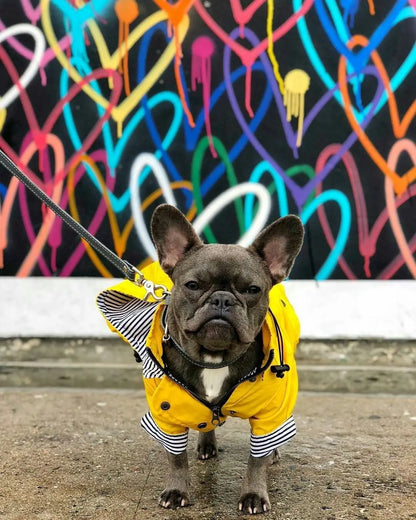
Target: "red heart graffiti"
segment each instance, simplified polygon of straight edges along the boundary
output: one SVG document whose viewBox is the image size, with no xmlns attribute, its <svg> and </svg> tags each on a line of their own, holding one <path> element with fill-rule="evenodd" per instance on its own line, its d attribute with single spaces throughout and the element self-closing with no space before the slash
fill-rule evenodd
<svg viewBox="0 0 416 520">
<path fill-rule="evenodd" d="M 260 55 L 267 50 L 269 42 L 267 37 L 261 41 L 256 47 L 249 49 L 245 47 L 231 38 L 211 16 L 205 9 L 200 0 L 195 0 L 195 8 L 208 27 L 228 46 L 238 55 L 244 65 L 249 69 Z M 309 11 L 313 4 L 314 0 L 306 0 L 301 8 L 290 16 L 284 23 L 274 30 L 272 37 L 274 43 L 277 41 L 296 25 L 297 21 Z"/>
<path fill-rule="evenodd" d="M 261 54 L 266 51 L 269 45 L 269 39 L 268 37 L 260 41 L 258 45 L 250 49 L 233 40 L 211 16 L 205 9 L 200 0 L 196 0 L 195 7 L 200 16 L 206 24 L 240 59 L 242 63 L 247 68 L 246 79 L 246 92 L 245 103 L 246 109 L 250 117 L 254 117 L 250 102 L 251 68 L 254 63 Z M 313 4 L 314 0 L 306 0 L 301 8 L 290 16 L 284 23 L 274 30 L 271 41 L 276 42 L 295 26 L 298 20 L 307 13 Z"/>
<path fill-rule="evenodd" d="M 249 22 L 255 13 L 267 0 L 254 0 L 249 3 L 247 7 L 242 8 L 240 0 L 230 0 L 231 7 L 234 19 L 241 28 Z"/>
<path fill-rule="evenodd" d="M 59 204 L 62 191 L 62 183 L 72 166 L 91 146 L 101 132 L 103 124 L 109 119 L 112 109 L 116 104 L 120 96 L 122 84 L 119 74 L 113 71 L 102 70 L 94 72 L 72 87 L 66 96 L 62 98 L 49 115 L 42 128 L 40 128 L 30 100 L 24 88 L 20 88 L 20 97 L 30 129 L 29 135 L 32 141 L 28 146 L 23 146 L 19 156 L 0 136 L 0 146 L 15 163 L 22 168 L 32 181 L 44 191 L 52 196 L 55 202 Z M 113 78 L 114 86 L 110 103 L 105 112 L 91 130 L 84 141 L 82 147 L 78 150 L 65 162 L 63 147 L 59 139 L 51 133 L 53 127 L 62 113 L 63 107 L 82 91 L 82 86 L 98 79 L 109 77 Z M 24 276 L 29 274 L 40 256 L 54 222 L 54 215 L 48 211 L 44 211 L 44 223 L 36 236 L 30 224 L 30 230 L 33 235 L 33 245 L 31 251 L 24 261 L 18 272 L 18 276 Z M 17 178 L 13 178 L 9 185 L 0 214 L 0 264 L 1 262 L 1 254 L 7 245 L 7 233 L 8 223 L 18 186 Z M 27 166 L 35 151 L 39 152 L 40 169 L 42 170 L 42 161 L 47 160 L 47 152 L 48 146 L 52 147 L 55 157 L 55 172 L 52 179 L 46 179 L 46 182 L 41 181 Z M 0 46 L 0 58 L 8 72 L 14 84 L 18 84 L 19 74 L 5 49 Z"/>
<path fill-rule="evenodd" d="M 402 257 L 408 269 L 414 278 L 416 278 L 416 262 L 413 256 L 413 253 L 403 230 L 397 210 L 398 206 L 398 201 L 405 201 L 416 194 L 416 185 L 415 183 L 408 187 L 404 196 L 399 199 L 395 196 L 394 184 L 390 179 L 385 177 L 385 186 L 386 208 L 388 214 L 391 227 Z M 391 168 L 395 170 L 401 154 L 406 152 L 414 166 L 416 164 L 416 146 L 414 142 L 409 139 L 402 139 L 397 141 L 390 150 L 387 162 Z"/>
<path fill-rule="evenodd" d="M 416 184 L 411 185 L 405 193 L 397 197 L 388 190 L 392 191 L 392 183 L 386 176 L 386 195 L 388 199 L 388 207 L 384 208 L 370 229 L 368 223 L 367 206 L 359 173 L 353 157 L 348 150 L 341 158 L 346 168 L 352 190 L 355 207 L 358 236 L 359 251 L 364 260 L 364 271 L 367 277 L 371 278 L 370 261 L 376 252 L 378 240 L 383 229 L 390 219 L 395 217 L 396 210 L 411 198 L 416 196 Z M 335 240 L 324 207 L 320 206 L 317 210 L 318 217 L 327 242 L 330 248 L 334 248 Z M 319 156 L 316 165 L 316 171 L 320 171 L 331 157 L 337 153 L 341 145 L 333 144 L 326 147 Z M 416 146 L 408 140 L 399 140 L 392 148 L 390 154 L 395 153 L 395 148 L 399 148 L 399 153 L 405 151 L 411 155 L 412 161 L 416 161 Z M 404 260 L 402 255 L 398 255 L 377 278 L 384 279 L 390 278 L 403 264 Z M 348 279 L 357 279 L 356 274 L 352 271 L 344 257 L 340 255 L 338 262 L 341 268 Z M 416 247 L 416 234 L 405 246 L 401 243 L 396 230 L 395 235 L 401 249 L 405 248 L 408 256 Z M 321 182 L 316 189 L 317 194 L 321 193 L 323 188 Z M 409 270 L 412 266 L 412 262 L 408 260 Z M 397 150 L 394 158 L 396 163 L 398 155 Z M 390 161 L 394 168 L 397 166 Z"/>
</svg>

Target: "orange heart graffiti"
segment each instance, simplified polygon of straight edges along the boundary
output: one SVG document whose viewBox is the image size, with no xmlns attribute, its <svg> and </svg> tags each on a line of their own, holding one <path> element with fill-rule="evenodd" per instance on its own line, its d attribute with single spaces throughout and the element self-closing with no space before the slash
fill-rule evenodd
<svg viewBox="0 0 416 520">
<path fill-rule="evenodd" d="M 178 31 L 178 26 L 191 8 L 195 0 L 179 0 L 173 4 L 168 3 L 166 0 L 153 0 L 159 7 L 162 10 L 167 14 L 170 26 L 173 30 L 173 38 L 176 49 L 174 64 L 174 73 L 180 99 L 189 123 L 191 127 L 195 126 L 194 120 L 186 101 L 184 90 L 180 73 L 180 68 L 182 57 L 182 52 L 181 43 Z"/>
<path fill-rule="evenodd" d="M 416 178 L 416 167 L 412 167 L 403 175 L 398 175 L 396 171 L 392 168 L 371 141 L 356 119 L 352 107 L 351 99 L 349 95 L 347 81 L 347 61 L 346 57 L 341 57 L 338 69 L 338 75 L 340 90 L 344 104 L 346 114 L 352 128 L 357 135 L 361 143 L 373 161 L 380 169 L 391 181 L 397 194 L 402 194 L 406 189 Z M 416 114 L 416 100 L 412 103 L 401 120 L 399 116 L 397 104 L 395 96 L 390 86 L 390 81 L 383 63 L 376 50 L 371 53 L 372 60 L 378 71 L 388 96 L 388 103 L 394 135 L 399 138 L 403 137 Z M 355 35 L 348 44 L 348 47 L 352 49 L 357 45 L 364 46 L 368 44 L 368 39 L 361 35 Z"/>
</svg>

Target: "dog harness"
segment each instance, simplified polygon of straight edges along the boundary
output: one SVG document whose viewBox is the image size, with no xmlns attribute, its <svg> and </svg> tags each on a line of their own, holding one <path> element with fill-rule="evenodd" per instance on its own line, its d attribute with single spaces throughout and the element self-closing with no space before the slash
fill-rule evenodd
<svg viewBox="0 0 416 520">
<path fill-rule="evenodd" d="M 97 298 L 97 305 L 111 329 L 128 342 L 143 362 L 143 379 L 149 410 L 141 420 L 141 426 L 170 453 L 178 454 L 186 450 L 189 429 L 206 432 L 223 425 L 229 416 L 249 420 L 251 428 L 251 454 L 255 457 L 265 457 L 290 440 L 296 433 L 296 426 L 292 414 L 297 397 L 298 383 L 294 356 L 300 333 L 299 321 L 285 293 L 283 285 L 279 284 L 272 288 L 269 295 L 269 309 L 262 328 L 263 350 L 264 355 L 262 364 L 243 377 L 219 403 L 215 405 L 198 397 L 187 388 L 185 383 L 174 378 L 163 360 L 164 315 L 166 311 L 166 303 L 147 301 L 144 289 L 127 280 L 100 293 Z M 169 288 L 173 284 L 156 261 L 142 271 L 146 277 Z"/>
</svg>

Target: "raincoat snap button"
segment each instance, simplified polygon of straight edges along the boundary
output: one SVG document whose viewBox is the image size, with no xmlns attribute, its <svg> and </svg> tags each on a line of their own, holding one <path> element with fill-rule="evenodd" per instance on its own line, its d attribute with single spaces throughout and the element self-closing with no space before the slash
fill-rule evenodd
<svg viewBox="0 0 416 520">
<path fill-rule="evenodd" d="M 170 404 L 169 402 L 165 401 L 163 402 L 162 402 L 160 406 L 162 410 L 167 411 L 165 410 L 169 410 L 171 405 Z"/>
<path fill-rule="evenodd" d="M 203 422 L 199 424 L 198 425 L 198 429 L 203 429 L 207 427 L 207 423 Z"/>
</svg>

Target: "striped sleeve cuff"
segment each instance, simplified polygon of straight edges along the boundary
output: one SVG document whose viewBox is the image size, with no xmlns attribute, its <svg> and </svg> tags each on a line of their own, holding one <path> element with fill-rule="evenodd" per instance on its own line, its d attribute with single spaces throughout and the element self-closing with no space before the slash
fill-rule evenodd
<svg viewBox="0 0 416 520">
<path fill-rule="evenodd" d="M 188 441 L 188 431 L 182 434 L 176 435 L 172 435 L 164 433 L 158 426 L 154 420 L 150 412 L 147 412 L 141 420 L 141 425 L 146 432 L 157 441 L 170 453 L 177 455 L 181 453 L 186 450 Z"/>
<path fill-rule="evenodd" d="M 285 444 L 296 435 L 296 425 L 293 416 L 291 416 L 278 428 L 269 434 L 257 436 L 252 433 L 250 442 L 251 450 L 251 455 L 256 458 L 265 457 L 271 454 L 276 449 Z"/>
</svg>

